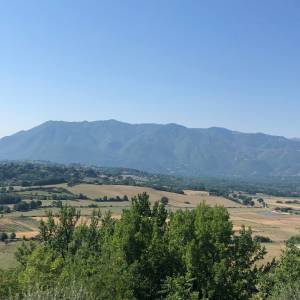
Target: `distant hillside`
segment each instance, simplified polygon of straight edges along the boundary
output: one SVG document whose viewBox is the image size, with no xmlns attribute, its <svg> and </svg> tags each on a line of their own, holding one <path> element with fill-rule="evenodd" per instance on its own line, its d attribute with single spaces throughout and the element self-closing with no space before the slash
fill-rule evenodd
<svg viewBox="0 0 300 300">
<path fill-rule="evenodd" d="M 133 168 L 158 173 L 192 176 L 300 176 L 300 141 L 258 133 L 254 134 L 247 134 L 220 128 L 212 128 L 204 129 L 188 128 L 175 124 L 160 125 L 156 124 L 129 124 L 111 120 L 106 121 L 86 122 L 72 122 L 50 121 L 30 130 L 20 132 L 11 136 L 0 139 L 0 160 L 44 160 L 61 163 L 79 163 L 103 166 Z"/>
</svg>

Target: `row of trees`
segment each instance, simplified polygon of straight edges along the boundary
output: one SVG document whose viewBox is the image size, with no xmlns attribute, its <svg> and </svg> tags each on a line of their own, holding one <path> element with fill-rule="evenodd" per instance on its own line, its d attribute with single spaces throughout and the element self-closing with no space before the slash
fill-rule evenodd
<svg viewBox="0 0 300 300">
<path fill-rule="evenodd" d="M 11 208 L 9 206 L 5 205 L 0 205 L 0 214 L 9 213 L 11 212 Z"/>
<path fill-rule="evenodd" d="M 122 202 L 126 201 L 125 202 L 129 201 L 129 199 L 127 195 L 125 195 L 122 197 L 118 196 L 114 197 L 108 197 L 106 196 L 95 199 L 96 202 Z"/>
<path fill-rule="evenodd" d="M 11 210 L 20 211 L 27 211 L 37 209 L 41 207 L 42 205 L 42 201 L 38 200 L 37 201 L 33 200 L 32 200 L 28 202 L 20 200 L 15 205 L 14 203 L 13 208 L 8 207 L 10 206 L 4 205 L 0 205 L 0 213 L 10 213 L 13 211 Z"/>
<path fill-rule="evenodd" d="M 16 235 L 15 232 L 13 232 L 9 234 L 5 232 L 0 232 L 0 241 L 4 242 L 8 240 L 14 240 L 16 239 Z"/>
<path fill-rule="evenodd" d="M 21 201 L 22 199 L 20 195 L 16 194 L 10 194 L 4 193 L 0 193 L 0 205 L 13 204 L 15 204 Z"/>
<path fill-rule="evenodd" d="M 14 191 L 14 187 L 12 186 L 8 186 L 10 187 L 1 187 L 0 192 L 2 193 L 13 192 Z"/>
<path fill-rule="evenodd" d="M 37 201 L 33 200 L 29 202 L 23 201 L 22 201 L 18 203 L 13 206 L 13 209 L 17 211 L 27 211 L 39 208 L 42 206 L 42 201 L 38 200 Z"/>
<path fill-rule="evenodd" d="M 15 193 L 13 187 L 6 188 L 2 187 L 0 191 L 0 214 L 9 213 L 13 210 L 18 211 L 27 211 L 39 208 L 42 206 L 42 200 L 54 200 L 53 202 L 54 206 L 61 207 L 62 205 L 61 201 L 66 200 L 84 200 L 89 199 L 87 196 L 81 193 L 79 194 L 74 194 L 63 188 L 44 187 L 34 188 L 34 187 L 23 189 L 21 194 Z M 120 201 L 129 201 L 127 196 L 124 196 Z M 49 193 L 48 194 L 39 194 L 40 191 Z M 109 201 L 119 201 L 118 199 L 109 199 Z M 13 204 L 13 207 L 7 206 Z M 30 201 L 23 201 L 25 200 L 32 200 Z M 32 193 L 25 193 L 30 192 Z"/>
<path fill-rule="evenodd" d="M 194 210 L 179 210 L 175 212 L 168 212 L 162 202 L 151 206 L 148 194 L 142 194 L 132 199 L 132 208 L 124 210 L 119 220 L 112 219 L 109 213 L 102 215 L 96 212 L 88 224 L 79 224 L 80 213 L 72 207 L 62 207 L 57 221 L 50 211 L 47 221 L 42 221 L 40 227 L 41 243 L 24 243 L 15 254 L 21 266 L 13 271 L 0 273 L 0 297 L 5 299 L 9 293 L 15 294 L 14 299 L 29 299 L 28 295 L 36 295 L 30 299 L 157 299 L 178 300 L 207 299 L 281 299 L 283 293 L 296 293 L 300 275 L 300 251 L 292 242 L 288 247 L 280 261 L 258 267 L 258 263 L 267 252 L 257 240 L 253 239 L 251 230 L 244 227 L 235 235 L 227 210 L 222 207 L 208 207 L 203 203 Z M 47 298 L 50 293 L 53 298 Z"/>
</svg>

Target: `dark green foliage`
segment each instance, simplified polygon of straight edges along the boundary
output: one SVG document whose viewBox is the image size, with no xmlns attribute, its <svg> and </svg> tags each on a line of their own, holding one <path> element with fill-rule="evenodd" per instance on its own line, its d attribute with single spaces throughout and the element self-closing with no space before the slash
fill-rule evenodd
<svg viewBox="0 0 300 300">
<path fill-rule="evenodd" d="M 169 201 L 169 199 L 167 197 L 163 196 L 160 201 L 163 205 L 168 205 Z"/>
<path fill-rule="evenodd" d="M 51 200 L 70 200 L 75 199 L 73 194 L 62 188 L 44 187 L 30 187 L 38 184 L 40 180 L 46 181 L 55 178 L 62 178 L 71 185 L 78 184 L 84 182 L 96 184 L 117 184 L 150 187 L 159 190 L 183 194 L 185 189 L 198 190 L 208 190 L 210 194 L 227 197 L 229 200 L 242 202 L 229 194 L 235 191 L 242 191 L 248 194 L 262 193 L 276 196 L 293 197 L 300 196 L 300 181 L 299 177 L 263 177 L 259 178 L 253 177 L 218 177 L 188 178 L 157 174 L 152 174 L 132 169 L 120 168 L 89 167 L 78 165 L 65 165 L 35 162 L 0 162 L 0 184 L 6 186 L 1 188 L 0 195 L 9 192 L 8 185 L 23 185 L 27 191 L 43 190 L 57 195 L 57 199 Z M 65 198 L 61 199 L 59 194 L 63 193 Z"/>
<path fill-rule="evenodd" d="M 128 197 L 129 196 L 125 195 L 122 197 L 118 196 L 114 197 L 110 197 L 104 196 L 105 197 L 95 199 L 96 202 L 125 202 L 129 201 Z"/>
<path fill-rule="evenodd" d="M 10 207 L 5 205 L 0 205 L 0 213 L 10 213 L 11 211 Z"/>
<path fill-rule="evenodd" d="M 40 208 L 42 204 L 43 203 L 39 200 L 36 201 L 32 200 L 29 202 L 22 201 L 14 205 L 14 210 L 19 211 L 27 211 L 39 208 Z"/>
<path fill-rule="evenodd" d="M 278 212 L 288 213 L 293 214 L 300 214 L 300 210 L 299 209 L 295 209 L 291 207 L 276 207 L 274 210 Z"/>
<path fill-rule="evenodd" d="M 240 199 L 242 204 L 248 206 L 254 206 L 254 202 L 252 198 L 253 197 L 251 197 L 244 195 L 238 195 L 238 199 Z"/>
<path fill-rule="evenodd" d="M 287 244 L 290 245 L 299 245 L 300 243 L 300 234 L 296 235 L 295 235 L 288 239 Z"/>
<path fill-rule="evenodd" d="M 57 200 L 59 201 L 54 201 L 52 202 L 52 206 L 55 207 L 62 208 L 63 206 L 63 204 L 61 200 Z"/>
<path fill-rule="evenodd" d="M 258 198 L 257 200 L 261 205 L 264 201 L 264 199 L 262 198 Z"/>
<path fill-rule="evenodd" d="M 199 298 L 199 293 L 197 292 L 193 292 L 193 285 L 194 279 L 189 278 L 188 276 L 182 276 L 174 277 L 176 276 L 172 277 L 168 277 L 162 286 L 162 291 L 159 293 L 167 300 L 179 300 L 183 299 L 188 300 L 195 300 Z"/>
<path fill-rule="evenodd" d="M 172 234 L 171 247 L 184 258 L 182 268 L 190 274 L 191 278 L 195 278 L 194 284 L 201 297 L 211 299 L 223 299 L 224 295 L 229 299 L 249 299 L 250 295 L 255 292 L 256 276 L 257 275 L 254 265 L 255 261 L 263 257 L 264 253 L 264 249 L 260 247 L 258 243 L 252 240 L 251 236 L 251 232 L 243 228 L 238 236 L 233 236 L 232 225 L 229 219 L 228 213 L 222 208 L 210 208 L 204 205 L 200 205 L 195 211 L 174 213 L 170 220 L 170 234 Z"/>
<path fill-rule="evenodd" d="M 8 234 L 5 232 L 0 232 L 0 241 L 4 242 L 5 241 L 8 239 Z"/>
<path fill-rule="evenodd" d="M 52 177 L 42 180 L 38 180 L 34 182 L 33 181 L 33 185 L 38 186 L 51 185 L 64 183 L 66 182 L 65 178 L 61 178 L 57 177 L 51 178 Z"/>
<path fill-rule="evenodd" d="M 17 194 L 11 194 L 5 193 L 1 193 L 0 196 L 0 204 L 15 204 L 21 201 L 22 197 Z"/>
<path fill-rule="evenodd" d="M 273 262 L 269 267 L 268 272 L 264 272 L 264 273 L 260 281 L 260 290 L 259 297 L 264 299 L 266 298 L 283 300 L 294 299 L 299 299 L 300 293 L 300 249 L 292 243 L 288 243 L 286 248 L 278 262 Z"/>
<path fill-rule="evenodd" d="M 259 235 L 255 235 L 257 236 L 254 236 L 254 240 L 261 243 L 272 243 L 272 240 L 268 237 L 263 236 Z"/>
<path fill-rule="evenodd" d="M 42 221 L 40 227 L 41 243 L 24 242 L 15 254 L 21 266 L 17 274 L 17 290 L 26 297 L 34 290 L 46 295 L 63 285 L 68 292 L 75 286 L 91 299 L 167 299 L 171 300 L 208 299 L 250 299 L 257 291 L 257 285 L 260 272 L 255 266 L 256 262 L 263 257 L 265 251 L 251 236 L 251 231 L 243 228 L 238 235 L 234 234 L 228 212 L 222 207 L 211 208 L 203 204 L 194 210 L 179 210 L 169 214 L 163 203 L 157 202 L 152 206 L 148 195 L 144 193 L 132 199 L 132 208 L 124 210 L 120 220 L 113 220 L 109 214 L 94 213 L 91 221 L 87 224 L 79 222 L 80 214 L 73 207 L 63 206 L 57 218 L 49 212 L 47 221 Z"/>
</svg>

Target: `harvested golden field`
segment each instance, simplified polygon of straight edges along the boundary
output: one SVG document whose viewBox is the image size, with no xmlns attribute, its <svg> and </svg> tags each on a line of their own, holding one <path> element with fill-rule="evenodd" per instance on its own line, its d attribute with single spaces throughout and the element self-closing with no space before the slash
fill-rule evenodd
<svg viewBox="0 0 300 300">
<path fill-rule="evenodd" d="M 130 206 L 132 202 L 97 202 L 93 200 L 104 196 L 111 197 L 122 196 L 126 195 L 130 198 L 144 192 L 149 193 L 151 202 L 159 201 L 163 196 L 169 199 L 168 209 L 173 210 L 184 208 L 191 209 L 203 202 L 211 206 L 220 205 L 226 207 L 229 212 L 234 226 L 234 230 L 237 231 L 244 225 L 252 228 L 253 235 L 259 235 L 271 238 L 273 242 L 265 245 L 268 251 L 265 261 L 269 261 L 274 257 L 280 256 L 281 251 L 284 247 L 284 242 L 293 235 L 299 233 L 300 229 L 300 216 L 273 212 L 276 206 L 283 206 L 300 207 L 298 204 L 287 204 L 284 202 L 292 199 L 275 197 L 263 195 L 263 197 L 268 204 L 269 208 L 247 207 L 221 197 L 211 196 L 205 191 L 199 191 L 185 190 L 184 194 L 180 194 L 156 190 L 151 188 L 144 187 L 117 185 L 104 185 L 80 184 L 72 187 L 62 184 L 55 187 L 64 187 L 75 194 L 84 194 L 92 200 L 63 200 L 64 203 L 75 207 L 81 212 L 81 218 L 79 223 L 88 223 L 91 215 L 94 210 L 101 209 L 102 213 L 109 210 L 114 218 L 120 218 L 123 209 Z M 42 208 L 24 212 L 14 212 L 6 215 L 0 219 L 0 231 L 9 232 L 16 232 L 17 238 L 28 238 L 35 237 L 38 233 L 38 229 L 39 221 L 46 219 L 46 214 L 47 210 L 51 210 L 55 215 L 60 209 L 53 207 L 48 208 Z M 52 200 L 44 200 L 42 204 L 46 206 L 51 204 Z M 87 207 L 92 204 L 97 205 L 99 208 Z M 281 201 L 284 203 L 277 203 Z"/>
<path fill-rule="evenodd" d="M 288 207 L 296 210 L 300 210 L 300 199 L 298 198 L 294 198 L 276 197 L 264 195 L 263 197 L 265 201 L 271 207 L 269 208 L 282 207 Z M 295 201 L 299 201 L 299 204 L 295 203 L 286 203 L 288 202 Z"/>
<path fill-rule="evenodd" d="M 130 186 L 118 185 L 102 185 L 84 184 L 80 184 L 72 187 L 68 187 L 65 185 L 59 185 L 69 190 L 73 193 L 77 194 L 81 193 L 91 198 L 97 198 L 105 196 L 109 197 L 113 197 L 126 195 L 130 198 L 144 192 L 148 193 L 152 202 L 158 201 L 164 196 L 169 199 L 169 205 L 176 208 L 186 207 L 187 208 L 193 208 L 203 202 L 209 205 L 213 206 L 217 205 L 221 205 L 225 207 L 241 207 L 241 205 L 226 199 L 222 197 L 213 196 L 209 196 L 207 192 L 191 191 L 185 191 L 184 195 L 180 194 L 156 190 L 151 188 L 145 187 Z"/>
<path fill-rule="evenodd" d="M 38 222 L 36 222 L 30 218 L 23 218 L 25 217 L 16 218 L 10 217 L 8 214 L 8 216 L 0 218 L 0 232 L 5 232 L 10 233 L 14 232 L 16 233 L 21 232 L 36 231 L 38 227 Z"/>
<path fill-rule="evenodd" d="M 39 232 L 40 231 L 37 230 L 33 231 L 24 231 L 16 232 L 16 238 L 21 239 L 25 238 L 28 239 L 33 238 L 37 236 L 38 236 Z"/>
<path fill-rule="evenodd" d="M 272 261 L 275 257 L 275 259 L 279 259 L 282 253 L 282 252 L 285 248 L 285 243 L 281 242 L 275 242 L 271 243 L 266 243 L 262 245 L 266 247 L 267 253 L 261 263 L 266 263 Z"/>
<path fill-rule="evenodd" d="M 5 232 L 9 234 L 13 232 L 16 233 L 16 238 L 20 238 L 20 239 L 24 237 L 27 238 L 31 238 L 37 236 L 39 232 L 38 233 L 38 228 L 39 222 L 29 217 L 7 217 L 9 216 L 0 218 L 0 232 Z"/>
<path fill-rule="evenodd" d="M 272 211 L 267 209 L 251 208 L 240 208 L 238 209 L 231 209 L 229 210 L 231 218 L 234 224 L 236 229 L 240 228 L 243 225 L 249 226 L 252 228 L 254 235 L 262 235 L 270 237 L 274 241 L 278 242 L 282 242 L 286 240 L 293 235 L 299 233 L 300 229 L 300 216 L 294 215 L 284 214 L 272 212 Z"/>
<path fill-rule="evenodd" d="M 231 219 L 234 225 L 234 230 L 237 231 L 244 225 L 252 228 L 253 236 L 258 235 L 272 238 L 270 239 L 274 242 L 265 244 L 268 253 L 265 258 L 265 261 L 270 261 L 275 257 L 279 257 L 284 246 L 285 241 L 294 235 L 300 233 L 300 216 L 296 215 L 283 214 L 274 212 L 270 209 L 254 208 L 239 208 L 235 209 L 229 209 Z"/>
</svg>

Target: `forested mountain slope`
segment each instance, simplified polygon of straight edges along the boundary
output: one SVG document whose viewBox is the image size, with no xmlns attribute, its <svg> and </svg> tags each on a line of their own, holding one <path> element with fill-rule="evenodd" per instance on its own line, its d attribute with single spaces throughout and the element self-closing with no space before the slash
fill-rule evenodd
<svg viewBox="0 0 300 300">
<path fill-rule="evenodd" d="M 188 128 L 175 124 L 160 125 L 156 124 L 130 124 L 111 120 L 107 121 L 85 122 L 73 122 L 51 121 L 45 123 L 28 131 L 23 131 L 0 140 L 0 159 L 19 160 L 44 160 L 61 163 L 79 163 L 113 167 L 125 167 L 160 173 L 191 176 L 300 176 L 300 141 L 258 133 L 254 134 L 247 134 L 214 127 L 206 129 Z"/>
</svg>

